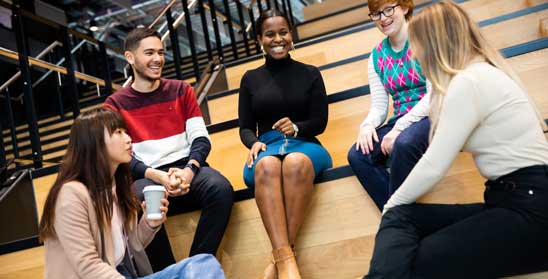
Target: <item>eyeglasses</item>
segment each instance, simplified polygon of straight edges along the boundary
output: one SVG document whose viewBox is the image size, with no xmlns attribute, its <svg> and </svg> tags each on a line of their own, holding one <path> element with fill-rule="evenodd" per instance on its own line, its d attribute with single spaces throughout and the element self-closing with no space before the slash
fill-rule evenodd
<svg viewBox="0 0 548 279">
<path fill-rule="evenodd" d="M 395 9 L 396 7 L 400 6 L 399 4 L 397 5 L 385 8 L 384 10 L 373 13 L 370 13 L 369 16 L 373 21 L 377 21 L 381 19 L 381 14 L 382 14 L 386 17 L 390 17 L 394 15 Z"/>
</svg>

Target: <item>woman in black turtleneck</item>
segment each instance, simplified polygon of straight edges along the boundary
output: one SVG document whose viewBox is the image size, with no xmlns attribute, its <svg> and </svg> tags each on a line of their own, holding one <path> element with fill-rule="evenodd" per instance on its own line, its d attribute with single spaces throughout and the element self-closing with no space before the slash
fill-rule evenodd
<svg viewBox="0 0 548 279">
<path fill-rule="evenodd" d="M 261 43 L 266 61 L 265 65 L 245 73 L 241 81 L 239 101 L 239 120 L 241 140 L 250 150 L 244 172 L 245 183 L 250 187 L 255 189 L 256 200 L 264 225 L 272 244 L 274 261 L 266 267 L 264 278 L 301 278 L 295 259 L 293 249 L 298 231 L 304 219 L 304 214 L 313 190 L 313 182 L 316 174 L 332 166 L 331 157 L 315 137 L 324 131 L 328 120 L 328 104 L 323 80 L 319 71 L 316 67 L 304 64 L 291 59 L 288 52 L 294 47 L 288 19 L 278 10 L 267 10 L 257 20 L 257 39 Z"/>
</svg>

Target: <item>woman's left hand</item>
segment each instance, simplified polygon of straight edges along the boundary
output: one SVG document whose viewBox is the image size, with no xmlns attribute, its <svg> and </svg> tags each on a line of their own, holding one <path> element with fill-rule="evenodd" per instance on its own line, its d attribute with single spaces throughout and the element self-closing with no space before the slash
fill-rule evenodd
<svg viewBox="0 0 548 279">
<path fill-rule="evenodd" d="M 385 135 L 382 141 L 381 145 L 381 149 L 383 154 L 388 155 L 392 152 L 393 146 L 396 139 L 399 135 L 402 132 L 394 129 L 393 128 L 390 132 Z"/>
<path fill-rule="evenodd" d="M 295 134 L 295 130 L 293 126 L 293 122 L 287 117 L 284 117 L 276 122 L 273 126 L 272 129 L 280 132 L 287 136 L 292 136 Z"/>
<path fill-rule="evenodd" d="M 146 221 L 150 227 L 155 228 L 159 226 L 165 222 L 167 218 L 167 214 L 168 210 L 169 202 L 166 197 L 161 199 L 161 203 L 160 210 L 162 214 L 162 218 L 159 220 L 150 220 L 146 218 L 146 203 L 144 200 L 141 204 L 141 206 L 143 210 L 144 217 Z"/>
</svg>

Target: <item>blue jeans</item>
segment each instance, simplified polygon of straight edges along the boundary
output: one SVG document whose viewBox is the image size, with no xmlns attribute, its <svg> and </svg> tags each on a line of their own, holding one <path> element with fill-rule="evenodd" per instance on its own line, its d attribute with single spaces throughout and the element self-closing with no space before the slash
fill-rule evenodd
<svg viewBox="0 0 548 279">
<path fill-rule="evenodd" d="M 397 118 L 390 121 L 376 130 L 379 140 L 373 144 L 373 151 L 368 154 L 363 154 L 360 150 L 356 150 L 355 143 L 348 152 L 348 160 L 350 165 L 360 182 L 380 210 L 381 210 L 390 197 L 400 186 L 427 149 L 428 145 L 428 138 L 430 127 L 430 120 L 426 118 L 414 123 L 403 131 L 396 139 L 388 162 L 388 156 L 384 155 L 381 150 L 381 144 L 384 137 L 387 133 L 391 131 L 397 120 Z M 387 164 L 390 169 L 390 173 L 386 170 Z"/>
<path fill-rule="evenodd" d="M 225 276 L 221 266 L 214 256 L 207 254 L 198 254 L 177 263 L 173 264 L 158 272 L 144 277 L 140 277 L 139 279 L 224 279 Z M 130 277 L 126 277 L 127 279 L 131 279 Z"/>
</svg>

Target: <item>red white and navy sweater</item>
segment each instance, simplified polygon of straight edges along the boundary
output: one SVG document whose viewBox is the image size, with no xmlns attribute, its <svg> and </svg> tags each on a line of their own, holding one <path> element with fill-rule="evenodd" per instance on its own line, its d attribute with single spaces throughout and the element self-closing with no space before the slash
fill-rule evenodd
<svg viewBox="0 0 548 279">
<path fill-rule="evenodd" d="M 160 86 L 154 91 L 147 93 L 138 92 L 130 86 L 120 89 L 107 98 L 103 106 L 119 112 L 125 120 L 129 134 L 132 139 L 133 159 L 130 164 L 130 168 L 135 179 L 144 178 L 144 173 L 148 167 L 157 168 L 177 162 L 186 161 L 193 159 L 204 165 L 211 148 L 209 136 L 196 99 L 193 88 L 186 82 L 177 80 L 161 79 Z"/>
</svg>

